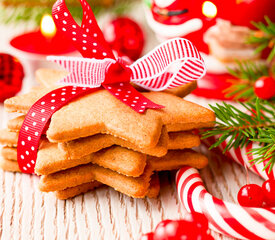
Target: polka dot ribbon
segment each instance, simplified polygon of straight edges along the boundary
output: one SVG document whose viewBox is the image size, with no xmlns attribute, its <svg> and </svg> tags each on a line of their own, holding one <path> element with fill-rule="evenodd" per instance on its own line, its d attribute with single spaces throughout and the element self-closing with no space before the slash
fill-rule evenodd
<svg viewBox="0 0 275 240">
<path fill-rule="evenodd" d="M 130 66 L 126 66 L 124 61 L 115 58 L 112 51 L 107 44 L 90 7 L 85 0 L 80 0 L 83 10 L 83 19 L 81 28 L 73 19 L 65 4 L 64 0 L 58 0 L 53 7 L 53 15 L 58 31 L 62 31 L 73 43 L 78 50 L 82 54 L 83 58 L 49 57 L 49 60 L 56 62 L 62 66 L 70 72 L 68 76 L 60 81 L 64 87 L 55 90 L 49 93 L 37 101 L 30 109 L 26 117 L 19 133 L 17 152 L 17 157 L 19 166 L 22 172 L 29 173 L 34 173 L 35 166 L 40 139 L 42 135 L 46 130 L 51 117 L 55 112 L 68 103 L 76 98 L 96 91 L 102 87 L 108 91 L 115 97 L 137 112 L 142 114 L 147 108 L 158 109 L 164 107 L 156 104 L 143 96 L 143 95 L 133 88 L 130 81 L 147 89 L 157 91 L 178 86 L 200 78 L 205 74 L 205 68 L 204 63 L 200 55 L 192 43 L 187 40 L 177 38 L 164 43 L 148 54 Z"/>
<path fill-rule="evenodd" d="M 50 119 L 53 114 L 67 103 L 77 98 L 86 94 L 91 93 L 99 89 L 93 88 L 85 88 L 69 86 L 66 86 L 55 90 L 47 94 L 37 101 L 30 109 L 26 116 L 22 126 L 20 130 L 19 135 L 17 146 L 17 157 L 19 166 L 22 172 L 27 173 L 34 173 L 34 170 L 37 157 L 37 152 L 39 147 L 40 139 L 42 135 L 47 129 L 48 124 Z"/>
</svg>

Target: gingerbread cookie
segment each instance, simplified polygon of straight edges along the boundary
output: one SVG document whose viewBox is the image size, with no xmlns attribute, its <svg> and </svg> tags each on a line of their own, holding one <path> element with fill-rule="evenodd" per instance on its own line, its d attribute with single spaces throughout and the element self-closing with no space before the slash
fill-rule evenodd
<svg viewBox="0 0 275 240">
<path fill-rule="evenodd" d="M 165 106 L 165 108 L 160 110 L 147 110 L 145 114 L 138 114 L 122 103 L 104 90 L 100 90 L 96 92 L 83 97 L 65 106 L 53 115 L 51 121 L 47 134 L 48 139 L 53 142 L 63 142 L 100 133 L 106 133 L 120 137 L 142 148 L 147 148 L 156 146 L 160 135 L 160 130 L 163 124 L 168 126 L 177 124 L 183 128 L 177 130 L 179 131 L 192 129 L 198 126 L 202 127 L 207 126 L 211 126 L 214 124 L 215 116 L 213 112 L 196 104 L 189 102 L 175 96 L 169 94 L 157 92 L 144 93 L 145 96 L 154 102 Z M 35 96 L 25 95 L 25 98 L 15 97 L 5 101 L 6 108 L 11 111 L 16 111 L 19 109 L 26 109 L 28 104 L 24 104 L 23 99 L 36 99 L 38 94 L 33 94 Z M 78 116 L 73 118 L 70 116 Z M 29 104 L 32 101 L 28 100 Z"/>
<path fill-rule="evenodd" d="M 120 138 L 107 134 L 98 134 L 84 138 L 77 139 L 69 142 L 59 143 L 59 148 L 65 152 L 67 152 L 73 159 L 80 158 L 89 154 L 111 146 L 113 145 L 117 145 L 137 151 L 146 154 L 154 156 L 159 156 L 157 157 L 163 156 L 167 153 L 168 137 L 167 131 L 164 125 L 160 136 L 159 141 L 155 147 L 151 148 L 140 148 L 137 146 Z M 24 120 L 25 116 L 21 116 L 14 119 L 8 120 L 8 131 L 19 132 Z"/>
<path fill-rule="evenodd" d="M 168 139 L 168 135 L 165 127 L 163 127 L 159 140 L 156 146 L 152 148 L 140 148 L 131 143 L 117 137 L 111 135 L 105 134 L 99 134 L 91 136 L 84 138 L 77 139 L 72 141 L 61 143 L 58 144 L 59 148 L 63 151 L 67 153 L 73 158 L 81 158 L 81 157 L 100 150 L 100 149 L 108 147 L 115 145 L 121 146 L 139 152 L 150 155 L 159 157 L 163 156 L 167 153 Z"/>
<path fill-rule="evenodd" d="M 13 172 L 21 172 L 18 165 L 17 161 L 14 161 L 6 159 L 2 157 L 0 157 L 0 168 L 6 171 Z"/>
<path fill-rule="evenodd" d="M 146 149 L 139 148 L 132 144 L 119 138 L 106 134 L 98 134 L 84 138 L 77 139 L 69 142 L 59 143 L 59 148 L 63 151 L 69 154 L 74 159 L 82 157 L 89 154 L 114 145 L 118 145 L 124 147 L 153 156 L 159 157 L 163 156 L 167 153 L 167 149 L 179 149 L 190 148 L 198 146 L 200 143 L 199 137 L 195 135 L 190 132 L 171 132 L 167 135 L 167 131 L 163 128 L 158 144 L 154 148 L 150 148 Z M 21 116 L 15 119 L 11 119 L 8 123 L 9 130 L 15 131 L 19 131 L 20 128 L 25 117 Z"/>
<path fill-rule="evenodd" d="M 169 150 L 183 149 L 196 147 L 200 145 L 200 139 L 198 135 L 196 135 L 189 131 L 185 132 L 169 132 L 169 136 L 168 147 Z"/>
<path fill-rule="evenodd" d="M 148 111 L 144 114 L 137 113 L 114 97 L 107 90 L 99 90 L 91 94 L 86 95 L 68 104 L 53 114 L 49 128 L 47 132 L 47 138 L 52 142 L 63 142 L 93 135 L 100 133 L 107 133 L 119 137 L 132 143 L 142 148 L 150 148 L 157 145 L 163 125 L 161 118 L 155 115 L 152 111 Z M 39 91 L 11 98 L 5 101 L 5 108 L 9 111 L 27 111 L 33 103 L 45 94 L 49 89 L 45 90 L 45 92 Z"/>
<path fill-rule="evenodd" d="M 148 156 L 147 160 L 150 164 L 152 167 L 154 171 L 160 171 L 175 170 L 180 168 L 186 165 L 194 167 L 199 169 L 203 168 L 208 164 L 208 160 L 206 156 L 202 154 L 189 149 L 184 149 L 186 150 L 169 150 L 167 154 L 164 156 L 160 158 Z"/>
<path fill-rule="evenodd" d="M 146 196 L 150 183 L 150 179 L 153 172 L 151 166 L 147 165 L 143 174 L 139 177 L 128 177 L 108 169 L 92 164 L 86 164 L 62 171 L 41 177 L 39 184 L 39 189 L 44 192 L 56 191 L 63 190 L 70 187 L 73 187 L 96 180 L 113 188 L 120 192 L 132 197 L 138 198 L 142 198 Z"/>
<path fill-rule="evenodd" d="M 13 161 L 17 161 L 17 148 L 13 147 L 3 147 L 1 150 L 2 157 L 4 157 L 6 159 Z"/>
<path fill-rule="evenodd" d="M 22 125 L 25 118 L 25 115 L 20 115 L 22 116 L 19 116 L 15 118 L 9 120 L 7 124 L 7 126 L 10 131 L 19 132 L 20 129 Z"/>
<path fill-rule="evenodd" d="M 85 183 L 80 185 L 62 190 L 56 191 L 55 194 L 57 198 L 61 200 L 65 200 L 71 198 L 72 198 L 79 195 L 90 191 L 104 185 L 101 183 L 96 181 L 92 181 L 92 182 Z"/>
<path fill-rule="evenodd" d="M 57 198 L 63 200 L 74 197 L 79 195 L 93 190 L 96 188 L 103 186 L 103 184 L 99 182 L 95 181 L 92 182 L 86 183 L 85 183 L 78 186 L 69 188 L 62 190 L 56 191 L 55 194 Z M 159 194 L 160 188 L 160 184 L 159 179 L 157 173 L 153 175 L 151 179 L 149 188 L 147 193 L 146 196 L 150 198 L 156 198 Z"/>
<path fill-rule="evenodd" d="M 0 131 L 0 144 L 6 146 L 12 147 L 16 147 L 17 146 L 18 134 L 17 132 L 12 132 L 7 129 L 3 129 L 1 130 Z"/>
<path fill-rule="evenodd" d="M 131 196 L 137 197 L 137 196 L 141 197 L 141 194 L 136 194 L 138 193 L 144 192 L 144 188 L 141 188 L 141 185 L 146 183 L 148 179 L 151 175 L 150 171 L 162 171 L 179 169 L 181 166 L 188 165 L 199 168 L 205 167 L 209 161 L 203 154 L 190 150 L 172 150 L 165 156 L 160 158 L 152 157 L 148 157 L 148 163 L 143 174 L 139 177 L 128 177 L 108 169 L 97 166 L 92 164 L 88 164 L 79 166 L 59 172 L 44 176 L 41 177 L 40 186 L 40 190 L 45 192 L 61 190 L 69 187 L 73 187 L 87 182 L 96 180 L 114 188 L 119 191 Z M 126 188 L 131 186 L 131 190 L 126 191 Z"/>
<path fill-rule="evenodd" d="M 126 175 L 135 177 L 139 176 L 143 173 L 146 163 L 146 155 L 124 148 L 117 146 L 110 147 L 91 154 L 78 159 L 71 158 L 68 154 L 63 152 L 59 150 L 57 144 L 44 141 L 41 145 L 38 153 L 37 160 L 35 168 L 35 172 L 39 175 L 46 175 L 66 169 L 74 167 L 80 165 L 90 163 L 94 163 Z"/>
<path fill-rule="evenodd" d="M 151 178 L 150 185 L 150 186 L 146 195 L 147 197 L 151 198 L 155 198 L 159 195 L 160 189 L 160 181 L 158 175 L 158 173 L 154 173 Z"/>
</svg>

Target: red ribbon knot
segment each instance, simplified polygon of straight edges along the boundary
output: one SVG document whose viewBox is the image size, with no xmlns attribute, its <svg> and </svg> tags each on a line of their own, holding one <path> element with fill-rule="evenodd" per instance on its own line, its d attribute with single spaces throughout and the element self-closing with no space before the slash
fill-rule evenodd
<svg viewBox="0 0 275 240">
<path fill-rule="evenodd" d="M 132 70 L 123 63 L 122 62 L 122 61 L 117 60 L 119 61 L 117 61 L 109 66 L 109 67 L 106 71 L 105 78 L 104 82 L 102 84 L 106 85 L 108 84 L 128 82 L 129 83 L 131 78 L 132 72 Z"/>
</svg>

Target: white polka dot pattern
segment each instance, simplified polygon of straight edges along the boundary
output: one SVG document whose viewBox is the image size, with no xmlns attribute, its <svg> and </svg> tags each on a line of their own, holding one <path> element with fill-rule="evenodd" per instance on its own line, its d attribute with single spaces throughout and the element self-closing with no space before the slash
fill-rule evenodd
<svg viewBox="0 0 275 240">
<path fill-rule="evenodd" d="M 110 84 L 102 84 L 103 87 L 108 90 L 111 94 L 134 110 L 139 113 L 143 113 L 148 109 L 159 109 L 164 107 L 151 101 L 145 97 L 133 87 L 130 83 L 125 82 L 123 83 L 115 83 L 108 85 Z"/>
<path fill-rule="evenodd" d="M 97 89 L 67 86 L 55 90 L 49 93 L 36 102 L 31 108 L 26 116 L 20 131 L 19 134 L 17 150 L 18 162 L 20 168 L 22 172 L 29 173 L 34 173 L 34 171 L 39 143 L 42 133 L 46 130 L 47 124 L 52 115 L 55 112 L 67 103 L 78 97 L 83 95 L 97 90 Z M 65 91 L 66 95 L 64 96 Z"/>
<path fill-rule="evenodd" d="M 102 59 L 108 57 L 114 59 L 114 56 L 109 46 L 105 40 L 103 34 L 100 29 L 95 18 L 93 13 L 88 3 L 84 0 L 80 0 L 83 10 L 83 18 L 81 28 L 74 20 L 66 6 L 65 1 L 59 0 L 54 4 L 52 14 L 55 17 L 53 18 L 58 29 L 61 29 L 64 35 L 65 35 L 72 40 L 72 43 L 84 57 L 91 58 Z"/>
</svg>

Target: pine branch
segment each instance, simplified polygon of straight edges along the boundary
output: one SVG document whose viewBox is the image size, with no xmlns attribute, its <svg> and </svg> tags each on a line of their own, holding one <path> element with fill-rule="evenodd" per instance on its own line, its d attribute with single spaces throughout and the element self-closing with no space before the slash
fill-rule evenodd
<svg viewBox="0 0 275 240">
<path fill-rule="evenodd" d="M 269 70 L 267 66 L 263 64 L 257 64 L 251 61 L 247 61 L 245 62 L 237 62 L 237 69 L 228 69 L 229 73 L 233 76 L 237 78 L 238 79 L 229 79 L 228 82 L 231 83 L 231 86 L 223 91 L 226 93 L 226 97 L 233 97 L 234 100 L 241 100 L 239 99 L 250 101 L 255 100 L 256 96 L 254 92 L 254 84 L 256 80 L 263 76 L 268 76 L 269 74 Z"/>
<path fill-rule="evenodd" d="M 244 147 L 248 145 L 248 143 L 252 141 L 260 144 L 262 148 L 253 149 L 252 153 L 258 156 L 253 161 L 255 164 L 270 158 L 269 162 L 267 163 L 266 168 L 269 167 L 270 172 L 275 163 L 275 104 L 267 101 L 261 100 L 257 98 L 255 102 L 240 103 L 246 111 L 243 111 L 231 105 L 224 102 L 215 106 L 210 105 L 211 109 L 215 112 L 217 120 L 214 128 L 203 133 L 203 139 L 215 136 L 219 136 L 218 140 L 209 148 L 212 149 L 218 146 L 227 139 L 227 143 L 223 153 L 233 148 Z"/>
<path fill-rule="evenodd" d="M 265 17 L 266 25 L 262 22 L 252 22 L 252 24 L 259 30 L 257 31 L 252 33 L 250 37 L 248 39 L 248 43 L 251 44 L 256 44 L 259 46 L 256 50 L 257 53 L 261 52 L 265 49 L 269 48 L 270 50 L 269 57 L 268 55 L 267 61 L 270 63 L 275 56 L 275 23 L 274 23 L 267 17 Z"/>
<path fill-rule="evenodd" d="M 260 139 L 250 139 L 251 141 L 255 141 L 260 143 L 262 147 L 256 148 L 251 150 L 248 154 L 252 154 L 257 157 L 250 162 L 254 163 L 252 165 L 264 162 L 264 161 L 268 161 L 263 170 L 264 170 L 268 168 L 270 173 L 275 163 L 275 129 L 269 129 L 265 131 L 262 131 L 262 129 L 259 129 L 259 135 Z"/>
</svg>

